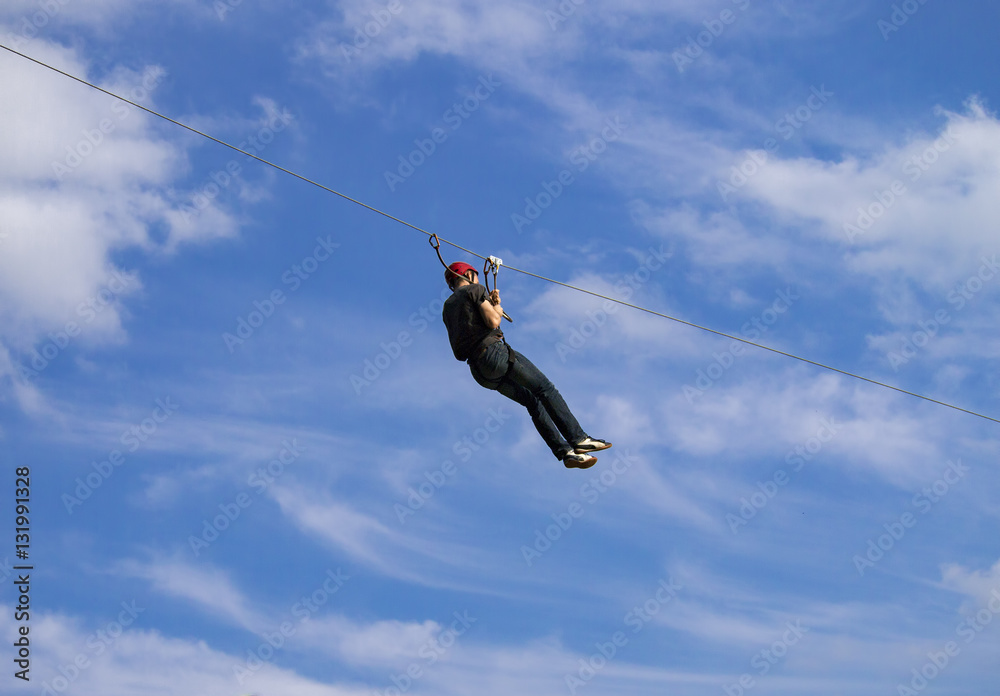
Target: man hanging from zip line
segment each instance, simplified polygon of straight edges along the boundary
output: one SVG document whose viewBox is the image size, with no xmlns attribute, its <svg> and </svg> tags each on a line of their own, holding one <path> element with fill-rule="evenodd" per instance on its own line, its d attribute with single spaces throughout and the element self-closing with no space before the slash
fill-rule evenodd
<svg viewBox="0 0 1000 696">
<path fill-rule="evenodd" d="M 468 363 L 473 377 L 482 387 L 499 392 L 527 409 L 537 430 L 556 457 L 568 468 L 588 469 L 598 461 L 591 453 L 612 447 L 611 443 L 589 437 L 583 430 L 552 382 L 525 357 L 507 345 L 499 327 L 504 314 L 497 289 L 489 293 L 479 282 L 477 270 L 469 264 L 455 262 L 446 269 L 445 278 L 453 294 L 444 302 L 443 317 L 455 358 Z"/>
</svg>

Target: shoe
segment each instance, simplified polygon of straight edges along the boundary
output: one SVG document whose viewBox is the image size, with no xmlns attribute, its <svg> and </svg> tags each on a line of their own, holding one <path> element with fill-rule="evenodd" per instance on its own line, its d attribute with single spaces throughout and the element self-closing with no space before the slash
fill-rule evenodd
<svg viewBox="0 0 1000 696">
<path fill-rule="evenodd" d="M 597 458 L 589 455 L 572 452 L 568 452 L 563 458 L 564 466 L 567 468 L 587 469 L 593 466 L 597 462 Z"/>
<path fill-rule="evenodd" d="M 588 437 L 574 446 L 574 452 L 578 454 L 587 454 L 585 453 L 600 451 L 612 447 L 612 443 Z"/>
</svg>

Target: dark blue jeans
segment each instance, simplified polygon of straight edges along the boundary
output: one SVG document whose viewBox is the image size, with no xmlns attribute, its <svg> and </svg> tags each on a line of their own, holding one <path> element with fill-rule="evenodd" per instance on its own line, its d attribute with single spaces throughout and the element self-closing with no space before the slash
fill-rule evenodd
<svg viewBox="0 0 1000 696">
<path fill-rule="evenodd" d="M 525 357 L 501 341 L 489 346 L 483 354 L 468 361 L 474 379 L 484 388 L 499 391 L 502 395 L 526 407 L 538 432 L 556 457 L 561 460 L 565 454 L 573 450 L 571 443 L 578 443 L 587 437 L 561 395 L 551 381 Z M 508 350 L 513 351 L 516 360 L 507 377 L 503 377 L 508 368 Z"/>
</svg>

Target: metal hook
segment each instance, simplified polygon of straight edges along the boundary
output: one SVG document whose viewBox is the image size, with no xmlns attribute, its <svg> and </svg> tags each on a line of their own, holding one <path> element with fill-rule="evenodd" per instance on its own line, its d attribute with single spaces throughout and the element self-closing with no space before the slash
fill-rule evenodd
<svg viewBox="0 0 1000 696">
<path fill-rule="evenodd" d="M 484 283 L 488 293 L 490 290 L 489 285 L 488 274 L 492 272 L 494 280 L 494 286 L 493 290 L 496 291 L 497 287 L 497 276 L 499 268 L 502 264 L 502 260 L 494 256 L 490 256 L 485 259 L 483 271 L 484 271 Z M 511 322 L 514 320 L 505 312 L 503 314 L 503 318 Z"/>
</svg>

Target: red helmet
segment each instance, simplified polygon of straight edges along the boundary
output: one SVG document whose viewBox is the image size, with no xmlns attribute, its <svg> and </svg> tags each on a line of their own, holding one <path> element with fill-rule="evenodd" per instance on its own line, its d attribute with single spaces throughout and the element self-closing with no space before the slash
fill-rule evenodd
<svg viewBox="0 0 1000 696">
<path fill-rule="evenodd" d="M 475 267 L 463 262 L 453 262 L 447 269 L 445 273 L 445 279 L 450 287 L 452 281 L 458 277 L 463 276 L 468 272 L 471 271 L 478 274 Z"/>
</svg>

